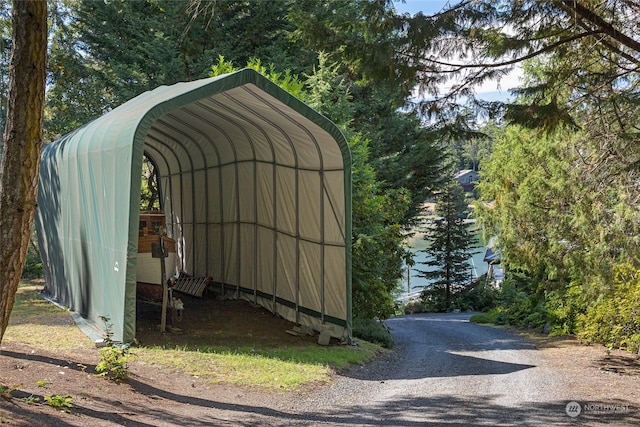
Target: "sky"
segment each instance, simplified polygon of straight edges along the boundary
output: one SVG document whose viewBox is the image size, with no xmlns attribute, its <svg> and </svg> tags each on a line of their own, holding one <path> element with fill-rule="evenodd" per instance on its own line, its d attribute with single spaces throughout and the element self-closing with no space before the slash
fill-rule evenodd
<svg viewBox="0 0 640 427">
<path fill-rule="evenodd" d="M 394 0 L 396 11 L 403 13 L 406 12 L 413 14 L 422 11 L 424 15 L 436 13 L 441 10 L 448 2 L 444 0 L 405 0 L 404 5 L 402 1 Z"/>
<path fill-rule="evenodd" d="M 522 73 L 518 66 L 510 74 L 502 78 L 499 83 L 494 81 L 486 83 L 475 89 L 479 98 L 489 101 L 505 101 L 509 96 L 508 90 L 519 86 Z M 449 3 L 457 3 L 458 1 L 454 0 L 450 1 L 444 0 L 406 0 L 403 2 L 400 0 L 395 0 L 394 5 L 398 13 L 406 13 L 415 14 L 418 12 L 428 15 L 436 13 L 443 9 Z"/>
</svg>

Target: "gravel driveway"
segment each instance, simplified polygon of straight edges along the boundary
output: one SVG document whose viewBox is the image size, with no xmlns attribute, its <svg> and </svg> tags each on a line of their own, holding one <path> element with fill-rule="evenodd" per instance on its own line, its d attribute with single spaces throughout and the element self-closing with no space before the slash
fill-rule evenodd
<svg viewBox="0 0 640 427">
<path fill-rule="evenodd" d="M 241 419 L 244 425 L 259 425 L 404 426 L 445 425 L 450 426 L 487 425 L 493 426 L 638 425 L 640 419 L 634 408 L 621 406 L 617 409 L 597 411 L 594 407 L 581 409 L 581 414 L 577 415 L 575 404 L 569 417 L 566 406 L 576 397 L 566 379 L 566 374 L 548 363 L 545 353 L 523 338 L 503 330 L 469 323 L 469 314 L 423 314 L 399 317 L 388 321 L 396 340 L 396 351 L 365 367 L 354 369 L 344 374 L 330 387 L 301 397 L 296 401 L 281 402 L 270 409 L 255 407 Z M 230 415 L 230 425 L 237 421 L 238 412 Z"/>
</svg>

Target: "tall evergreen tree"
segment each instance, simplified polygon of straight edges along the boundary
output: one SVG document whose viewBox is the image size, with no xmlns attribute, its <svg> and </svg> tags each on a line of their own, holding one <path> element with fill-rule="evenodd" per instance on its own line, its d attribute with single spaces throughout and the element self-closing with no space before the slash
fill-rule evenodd
<svg viewBox="0 0 640 427">
<path fill-rule="evenodd" d="M 451 178 L 446 183 L 443 190 L 438 196 L 435 210 L 437 217 L 425 237 L 429 242 L 428 248 L 423 250 L 429 259 L 421 264 L 436 268 L 429 270 L 419 270 L 419 275 L 432 281 L 431 286 L 423 291 L 422 299 L 434 298 L 430 302 L 435 304 L 438 309 L 446 311 L 450 308 L 452 293 L 470 283 L 472 275 L 468 261 L 475 246 L 475 239 L 469 230 L 465 220 L 466 205 L 463 188 L 455 179 Z"/>
<path fill-rule="evenodd" d="M 517 64 L 533 58 L 545 58 L 555 63 L 554 71 L 546 75 L 544 80 L 529 88 L 529 93 L 537 93 L 526 108 L 513 108 L 516 117 L 534 119 L 551 125 L 570 119 L 571 107 L 556 102 L 553 95 L 570 87 L 575 93 L 574 106 L 581 105 L 586 94 L 597 94 L 602 86 L 630 78 L 637 73 L 640 62 L 640 42 L 637 38 L 637 16 L 640 4 L 637 0 L 603 2 L 564 0 L 475 0 L 449 3 L 438 13 L 428 17 L 420 13 L 413 16 L 406 15 L 398 17 L 397 58 L 399 69 L 410 69 L 423 91 L 436 96 L 427 98 L 417 106 L 421 112 L 431 115 L 460 110 L 456 102 L 462 97 L 473 97 L 476 87 L 490 80 L 503 78 Z M 588 71 L 593 64 L 604 65 L 599 72 Z M 445 83 L 450 87 L 444 93 L 438 93 Z M 474 105 L 485 108 L 489 105 L 478 101 Z"/>
<path fill-rule="evenodd" d="M 207 77 L 211 66 L 220 55 L 244 65 L 252 58 L 258 58 L 296 73 L 310 72 L 317 55 L 290 41 L 288 34 L 294 28 L 287 16 L 290 0 L 274 1 L 233 1 L 159 0 L 115 1 L 68 0 L 59 8 L 61 15 L 56 21 L 56 30 L 52 40 L 52 63 L 49 87 L 51 112 L 50 124 L 55 126 L 55 133 L 60 134 L 78 127 L 77 121 L 69 111 L 80 111 L 80 125 L 143 92 L 160 86 Z"/>
</svg>

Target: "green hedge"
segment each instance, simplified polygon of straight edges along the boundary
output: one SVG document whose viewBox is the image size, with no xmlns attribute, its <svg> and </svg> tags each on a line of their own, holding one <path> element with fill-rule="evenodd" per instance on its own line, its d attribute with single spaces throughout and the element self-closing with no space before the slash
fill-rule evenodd
<svg viewBox="0 0 640 427">
<path fill-rule="evenodd" d="M 636 353 L 640 346 L 640 269 L 629 264 L 619 265 L 616 270 L 615 277 L 610 286 L 597 298 L 588 305 L 586 311 L 577 318 L 578 330 L 578 337 L 584 341 L 604 344 L 611 348 L 621 348 Z"/>
<path fill-rule="evenodd" d="M 393 348 L 394 344 L 394 339 L 388 327 L 383 322 L 369 319 L 354 319 L 352 330 L 354 338 L 359 338 L 367 341 L 379 344 L 388 349 Z"/>
</svg>

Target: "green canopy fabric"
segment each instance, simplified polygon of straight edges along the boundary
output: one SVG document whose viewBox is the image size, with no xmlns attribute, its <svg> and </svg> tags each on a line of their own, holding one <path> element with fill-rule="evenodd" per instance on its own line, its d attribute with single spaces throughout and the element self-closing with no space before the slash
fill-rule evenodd
<svg viewBox="0 0 640 427">
<path fill-rule="evenodd" d="M 46 279 L 45 290 L 57 301 L 104 329 L 103 316 L 110 320 L 113 339 L 128 342 L 136 336 L 136 282 L 141 172 L 145 152 L 157 167 L 168 235 L 177 241 L 177 270 L 198 277 L 212 277 L 228 295 L 250 300 L 298 324 L 329 327 L 333 335 L 351 338 L 351 159 L 348 142 L 333 123 L 253 70 L 245 69 L 234 73 L 202 80 L 160 87 L 137 97 L 42 149 L 36 224 Z"/>
</svg>

